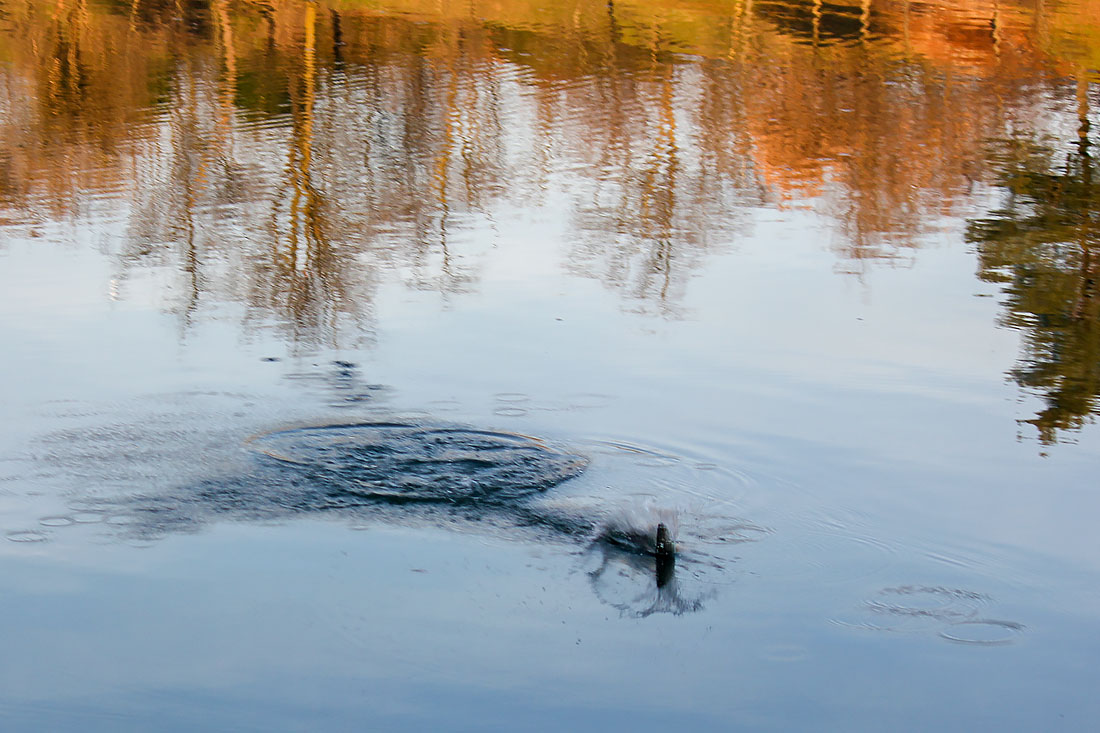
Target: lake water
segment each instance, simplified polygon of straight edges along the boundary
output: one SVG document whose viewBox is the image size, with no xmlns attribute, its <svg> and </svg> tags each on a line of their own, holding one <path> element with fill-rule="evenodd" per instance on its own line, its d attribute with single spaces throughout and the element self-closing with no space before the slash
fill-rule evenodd
<svg viewBox="0 0 1100 733">
<path fill-rule="evenodd" d="M 1100 426 L 1100 4 L 1095 0 L 1032 2 L 615 2 L 267 0 L 0 0 L 0 727 L 7 731 L 343 730 L 692 731 L 1086 731 L 1100 726 L 1096 684 L 1100 652 Z M 677 553 L 670 568 L 645 543 L 660 522 L 673 530 Z M 368 476 L 355 461 L 389 450 Z"/>
</svg>

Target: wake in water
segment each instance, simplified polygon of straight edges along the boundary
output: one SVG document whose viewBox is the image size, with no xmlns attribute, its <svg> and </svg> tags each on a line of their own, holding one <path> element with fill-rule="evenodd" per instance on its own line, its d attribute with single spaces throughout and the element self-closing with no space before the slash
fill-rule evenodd
<svg viewBox="0 0 1100 733">
<path fill-rule="evenodd" d="M 697 584 L 697 569 L 708 559 L 678 542 L 682 510 L 659 505 L 653 500 L 641 499 L 619 508 L 601 523 L 587 552 L 589 567 L 587 574 L 594 593 L 601 601 L 618 609 L 622 614 L 640 618 L 657 613 L 681 614 L 701 610 L 705 601 L 714 594 L 714 589 Z M 684 573 L 677 574 L 677 564 L 685 562 L 692 571 L 688 573 L 689 582 L 685 584 Z"/>
<path fill-rule="evenodd" d="M 631 504 L 621 507 L 606 519 L 600 530 L 600 539 L 612 545 L 627 551 L 654 556 L 658 551 L 657 540 L 658 528 L 663 527 L 670 541 L 674 542 L 679 533 L 680 521 L 680 511 L 674 508 L 657 506 L 654 502 L 647 500 L 639 500 Z"/>
<path fill-rule="evenodd" d="M 467 523 L 506 532 L 530 532 L 549 541 L 564 541 L 581 546 L 593 590 L 600 599 L 626 614 L 644 616 L 659 612 L 680 613 L 699 610 L 712 589 L 706 581 L 723 571 L 728 561 L 701 551 L 698 534 L 680 540 L 683 519 L 703 527 L 712 519 L 657 504 L 654 497 L 627 497 L 627 502 L 608 508 L 602 496 L 586 504 L 568 496 L 550 496 L 547 490 L 580 476 L 590 465 L 587 457 L 530 436 L 436 423 L 389 421 L 295 427 L 257 434 L 244 442 L 253 456 L 242 471 L 196 481 L 162 491 L 73 503 L 72 508 L 83 516 L 102 515 L 119 535 L 145 543 L 171 534 L 198 531 L 215 521 L 282 521 L 304 516 L 339 516 L 359 523 L 375 521 L 452 526 Z"/>
</svg>

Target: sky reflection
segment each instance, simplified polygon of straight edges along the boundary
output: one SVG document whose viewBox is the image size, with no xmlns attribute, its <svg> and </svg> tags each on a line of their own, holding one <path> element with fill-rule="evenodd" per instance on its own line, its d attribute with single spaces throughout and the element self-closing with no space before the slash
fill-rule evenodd
<svg viewBox="0 0 1100 733">
<path fill-rule="evenodd" d="M 354 2 L 197 4 L 64 2 L 54 7 L 4 2 L 4 91 L 0 106 L 0 213 L 9 232 L 38 236 L 50 220 L 118 221 L 127 233 L 109 244 L 118 270 L 112 288 L 122 298 L 138 270 L 156 268 L 166 274 L 166 304 L 186 323 L 204 308 L 230 300 L 246 305 L 245 323 L 271 321 L 303 348 L 360 339 L 374 329 L 373 301 L 387 281 L 451 295 L 474 291 L 500 242 L 497 221 L 516 212 L 548 210 L 566 225 L 562 265 L 576 276 L 598 279 L 638 312 L 681 318 L 686 290 L 712 255 L 737 247 L 761 207 L 815 211 L 839 271 L 863 276 L 871 266 L 911 266 L 924 238 L 974 206 L 974 193 L 1012 178 L 1012 163 L 989 140 L 1057 135 L 1058 104 L 1079 121 L 1050 150 L 1076 144 L 1080 171 L 1091 171 L 1090 123 L 1095 117 L 1095 26 L 1073 21 L 1092 7 L 901 3 L 848 6 L 794 2 L 688 6 L 675 13 L 639 3 L 572 3 L 549 10 L 525 3 L 446 10 L 409 1 L 369 10 Z M 1096 379 L 1077 380 L 1082 397 L 1058 396 L 1049 378 L 1029 377 L 1029 354 L 1011 375 L 1027 390 L 1039 389 L 1063 416 L 1035 417 L 1044 443 L 1081 425 L 1094 406 Z M 1061 213 L 1098 206 L 1086 182 L 1075 200 L 1049 204 Z M 1076 235 L 1087 248 L 1096 236 L 1083 230 Z"/>
<path fill-rule="evenodd" d="M 0 726 L 20 730 L 241 729 L 628 730 L 926 730 L 1093 730 L 1100 714 L 1089 690 L 1100 612 L 1095 480 L 1100 371 L 1097 253 L 1100 8 L 1095 0 L 820 3 L 812 0 L 446 3 L 412 0 L 0 0 L 0 391 L 0 579 L 1 603 Z M 248 438 L 300 427 L 382 421 L 445 422 L 567 446 L 588 468 L 517 504 L 419 507 L 347 499 L 327 476 L 263 464 Z M 626 529 L 678 521 L 676 570 L 605 541 L 618 516 Z M 373 477 L 380 494 L 414 473 L 389 463 Z"/>
</svg>

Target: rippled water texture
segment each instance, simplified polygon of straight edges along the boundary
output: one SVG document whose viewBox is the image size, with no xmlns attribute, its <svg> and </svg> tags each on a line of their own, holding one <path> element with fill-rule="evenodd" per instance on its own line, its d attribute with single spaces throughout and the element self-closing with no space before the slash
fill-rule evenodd
<svg viewBox="0 0 1100 733">
<path fill-rule="evenodd" d="M 584 458 L 557 452 L 534 439 L 519 435 L 454 427 L 391 423 L 343 424 L 275 431 L 249 439 L 250 447 L 264 455 L 305 470 L 313 482 L 326 485 L 343 494 L 396 501 L 418 501 L 498 503 L 542 491 L 579 474 L 587 463 Z"/>
<path fill-rule="evenodd" d="M 1100 729 L 1093 682 L 1100 651 L 1100 494 L 1095 489 L 1100 450 L 1100 5 L 1097 0 L 868 0 L 846 4 L 800 0 L 608 0 L 431 2 L 411 0 L 0 0 L 0 689 L 0 731 L 388 730 L 493 731 L 1088 731 Z"/>
</svg>

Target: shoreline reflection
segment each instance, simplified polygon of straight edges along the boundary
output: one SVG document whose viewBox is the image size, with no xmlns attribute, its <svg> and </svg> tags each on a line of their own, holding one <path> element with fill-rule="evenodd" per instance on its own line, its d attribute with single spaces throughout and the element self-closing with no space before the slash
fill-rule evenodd
<svg viewBox="0 0 1100 733">
<path fill-rule="evenodd" d="M 274 327 L 295 350 L 371 342 L 378 292 L 390 284 L 439 293 L 442 302 L 476 290 L 504 247 L 499 218 L 519 213 L 563 227 L 562 269 L 613 290 L 631 311 L 658 318 L 682 318 L 690 285 L 715 254 L 736 248 L 761 210 L 809 210 L 825 225 L 837 272 L 861 276 L 873 267 L 911 265 L 930 236 L 971 209 L 976 193 L 991 185 L 1017 198 L 986 219 L 1009 217 L 1019 226 L 1047 226 L 1092 210 L 1100 29 L 1087 11 L 1096 1 L 1046 7 L 958 2 L 827 4 L 796 0 L 725 4 L 702 0 L 674 13 L 648 2 L 570 2 L 550 10 L 530 2 L 440 8 L 415 0 L 387 0 L 368 9 L 352 2 L 299 0 L 108 3 L 62 0 L 47 8 L 28 0 L 0 0 L 0 233 L 57 240 L 60 223 L 112 232 L 103 246 L 116 265 L 111 294 L 122 301 L 151 272 L 184 331 L 226 302 L 241 305 L 242 329 Z M 1090 304 L 1096 226 L 1086 215 L 1061 242 L 1078 253 L 1039 255 L 974 217 L 969 239 L 981 246 L 981 278 L 998 281 L 1040 269 L 1080 293 L 1072 304 L 1027 304 L 1027 284 L 1012 285 L 1003 323 L 1031 335 L 1012 378 L 1050 403 L 1033 421 L 1046 444 L 1094 417 L 1100 380 L 1088 370 L 1059 374 L 1066 350 L 1088 356 L 1100 315 Z M 1056 137 L 1060 124 L 1077 150 L 1065 164 L 1019 147 L 989 151 L 987 140 Z M 1046 207 L 1027 224 L 1021 195 Z"/>
</svg>

